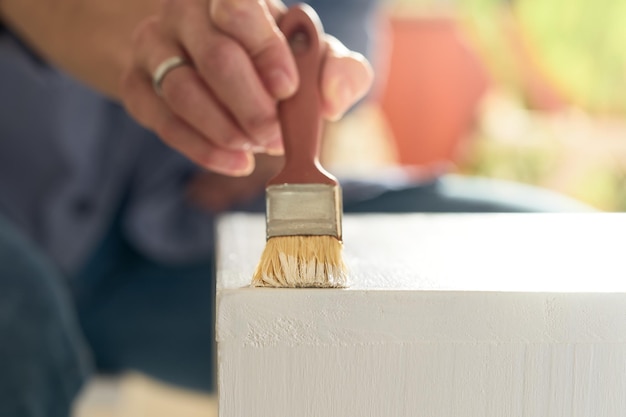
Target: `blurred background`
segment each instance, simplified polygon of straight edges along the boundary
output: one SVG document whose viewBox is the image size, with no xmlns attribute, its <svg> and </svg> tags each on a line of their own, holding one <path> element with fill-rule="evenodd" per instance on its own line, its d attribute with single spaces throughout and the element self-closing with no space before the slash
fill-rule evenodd
<svg viewBox="0 0 626 417">
<path fill-rule="evenodd" d="M 626 2 L 622 0 L 524 0 L 512 1 L 490 0 L 387 0 L 373 32 L 380 46 L 375 64 L 379 81 L 370 99 L 345 119 L 328 126 L 324 159 L 339 170 L 365 174 L 374 166 L 393 167 L 399 165 L 415 167 L 416 175 L 433 176 L 442 171 L 512 180 L 545 187 L 579 199 L 601 210 L 626 211 L 626 23 Z M 141 375 L 128 374 L 118 380 L 97 379 L 86 390 L 74 413 L 77 417 L 132 416 L 216 416 L 216 398 L 170 387 Z"/>
<path fill-rule="evenodd" d="M 616 211 L 626 210 L 626 11 L 626 2 L 618 0 L 554 0 L 548 1 L 456 0 L 392 0 L 385 3 L 376 30 L 380 45 L 376 66 L 380 81 L 371 100 L 340 126 L 331 126 L 330 135 L 346 126 L 359 130 L 360 135 L 335 134 L 327 158 L 358 169 L 372 163 L 417 166 L 423 176 L 445 169 L 453 172 L 518 181 L 549 188 L 581 200 L 601 210 Z M 370 157 L 355 158 L 353 142 L 365 138 L 369 141 Z"/>
</svg>

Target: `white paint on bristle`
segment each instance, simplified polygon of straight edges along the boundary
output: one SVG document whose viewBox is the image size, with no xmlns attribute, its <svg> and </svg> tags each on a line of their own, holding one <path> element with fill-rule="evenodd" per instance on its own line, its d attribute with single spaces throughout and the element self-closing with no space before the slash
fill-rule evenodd
<svg viewBox="0 0 626 417">
<path fill-rule="evenodd" d="M 350 269 L 351 289 L 269 289 L 249 287 L 250 278 L 264 246 L 264 217 L 239 215 L 225 218 L 219 225 L 217 320 L 220 416 L 297 417 L 429 416 L 482 417 L 522 416 L 579 417 L 624 417 L 626 408 L 626 268 L 618 238 L 626 235 L 626 215 L 409 215 L 344 217 L 345 259 Z"/>
<path fill-rule="evenodd" d="M 270 238 L 267 242 L 252 280 L 252 285 L 260 287 L 309 288 L 344 288 L 347 284 L 347 273 L 342 257 L 342 243 L 334 236 L 283 236 Z"/>
</svg>

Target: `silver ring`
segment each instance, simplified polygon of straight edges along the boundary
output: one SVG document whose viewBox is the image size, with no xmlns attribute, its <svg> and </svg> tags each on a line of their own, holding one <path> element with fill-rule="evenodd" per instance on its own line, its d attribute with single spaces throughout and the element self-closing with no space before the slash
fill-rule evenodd
<svg viewBox="0 0 626 417">
<path fill-rule="evenodd" d="M 184 58 L 178 56 L 174 56 L 165 60 L 159 64 L 152 75 L 152 79 L 153 87 L 158 96 L 162 97 L 163 93 L 161 86 L 165 77 L 169 72 L 178 67 L 189 64 Z"/>
</svg>

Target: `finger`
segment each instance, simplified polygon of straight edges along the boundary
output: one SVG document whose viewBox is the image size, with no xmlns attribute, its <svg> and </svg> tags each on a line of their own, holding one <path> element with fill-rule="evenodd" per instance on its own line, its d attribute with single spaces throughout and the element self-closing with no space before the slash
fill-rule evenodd
<svg viewBox="0 0 626 417">
<path fill-rule="evenodd" d="M 176 68 L 167 73 L 161 83 L 162 96 L 174 113 L 206 137 L 211 138 L 216 145 L 233 150 L 251 150 L 251 141 L 236 125 L 228 113 L 221 107 L 195 71 L 190 65 L 184 65 Z M 176 56 L 186 56 L 185 52 L 172 40 L 163 35 L 156 19 L 143 27 L 134 38 L 136 54 L 136 63 L 140 68 L 144 68 L 147 74 L 153 74 L 158 66 L 167 59 Z"/>
<path fill-rule="evenodd" d="M 247 53 L 237 42 L 210 26 L 207 16 L 192 8 L 186 9 L 180 8 L 170 13 L 166 23 L 169 29 L 190 56 L 201 78 L 224 108 L 230 113 L 237 124 L 258 146 L 278 152 L 282 149 L 281 135 L 276 112 L 275 100 L 264 87 Z"/>
<path fill-rule="evenodd" d="M 287 98 L 296 91 L 298 83 L 298 75 L 294 60 L 284 36 L 277 26 L 275 19 L 281 12 L 281 4 L 255 0 L 215 0 L 210 3 L 210 15 L 213 22 L 219 30 L 237 40 L 244 48 L 250 56 L 265 86 L 275 99 Z"/>
<path fill-rule="evenodd" d="M 254 159 L 251 152 L 227 150 L 207 143 L 201 135 L 180 119 L 171 114 L 162 116 L 165 118 L 156 131 L 164 142 L 186 155 L 194 162 L 208 170 L 230 176 L 245 176 L 250 174 L 254 168 Z"/>
<path fill-rule="evenodd" d="M 337 120 L 351 107 L 369 91 L 373 82 L 374 76 L 372 68 L 368 61 L 360 54 L 349 50 L 334 37 L 327 35 L 327 41 L 329 45 L 327 58 L 324 65 L 321 86 L 323 102 L 323 115 L 330 120 Z"/>
<path fill-rule="evenodd" d="M 189 67 L 184 67 L 168 76 L 164 81 L 162 85 L 163 96 L 172 111 L 205 136 L 212 139 L 213 143 L 226 149 L 247 151 L 254 150 L 253 142 L 234 122 L 231 117 L 220 105 L 193 68 Z M 264 151 L 265 147 L 255 150 Z"/>
<path fill-rule="evenodd" d="M 287 6 L 280 0 L 265 0 L 268 9 L 274 21 L 278 22 L 280 18 L 287 12 Z"/>
<path fill-rule="evenodd" d="M 142 70 L 136 68 L 125 74 L 122 85 L 122 90 L 126 109 L 140 124 L 156 133 L 164 142 L 185 155 L 194 162 L 208 170 L 232 176 L 239 176 L 248 175 L 254 169 L 254 161 L 251 152 L 227 150 L 210 143 L 198 132 L 169 110 L 167 105 L 157 96 L 153 89 L 150 81 Z"/>
</svg>

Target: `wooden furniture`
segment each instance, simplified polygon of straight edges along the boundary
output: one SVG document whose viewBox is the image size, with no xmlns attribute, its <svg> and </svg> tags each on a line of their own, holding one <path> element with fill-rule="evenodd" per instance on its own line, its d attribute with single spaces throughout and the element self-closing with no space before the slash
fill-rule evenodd
<svg viewBox="0 0 626 417">
<path fill-rule="evenodd" d="M 218 376 L 220 417 L 444 417 L 548 416 L 553 417 L 623 417 L 626 413 L 626 259 L 622 243 L 626 236 L 626 215 L 614 214 L 556 215 L 552 214 L 347 216 L 344 220 L 345 258 L 351 270 L 351 288 L 344 290 L 246 288 L 264 245 L 264 220 L 262 216 L 235 215 L 223 218 L 219 226 L 217 305 Z"/>
</svg>

